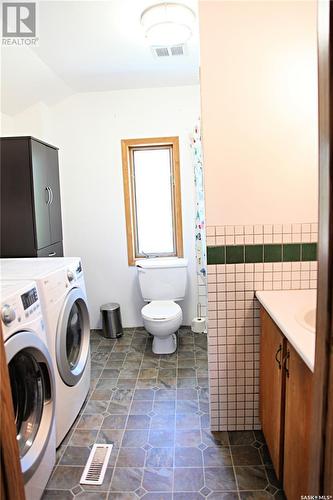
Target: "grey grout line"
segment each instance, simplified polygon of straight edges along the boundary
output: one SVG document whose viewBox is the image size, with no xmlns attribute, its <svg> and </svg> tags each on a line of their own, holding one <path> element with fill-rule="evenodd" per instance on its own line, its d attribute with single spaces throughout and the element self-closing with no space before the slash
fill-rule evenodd
<svg viewBox="0 0 333 500">
<path fill-rule="evenodd" d="M 178 331 L 177 340 L 177 349 L 176 353 L 177 359 L 175 364 L 176 368 L 176 375 L 175 380 L 176 378 L 175 399 L 175 409 L 174 430 L 173 451 L 173 461 L 172 482 L 172 489 L 171 496 L 172 494 L 172 499 L 174 499 L 174 495 L 175 475 L 175 467 L 176 461 L 175 463 L 176 456 L 175 458 L 176 450 L 176 418 L 178 401 L 177 397 L 178 385 L 178 366 L 179 358 L 178 354 L 180 339 L 179 333 Z"/>
<path fill-rule="evenodd" d="M 117 451 L 117 455 L 113 469 L 111 478 L 109 486 L 108 493 L 110 493 L 113 479 L 116 467 L 119 454 L 119 451 L 122 446 L 122 444 L 127 425 L 131 407 L 132 405 L 135 392 L 138 379 L 139 379 L 140 370 L 142 365 L 143 360 L 145 351 L 146 350 L 144 350 L 142 354 L 140 365 L 133 392 L 127 414 L 124 426 L 125 426 L 122 435 L 121 441 L 119 447 Z M 127 352 L 122 365 L 123 366 L 127 359 L 128 352 Z M 135 328 L 132 335 L 131 345 L 132 344 L 133 338 L 136 332 Z M 146 339 L 145 345 L 145 349 L 146 349 L 148 339 Z M 141 483 L 141 487 L 142 487 L 143 475 L 142 473 Z M 118 384 L 119 379 L 120 371 L 119 372 L 117 382 Z M 146 459 L 146 454 L 145 457 Z"/>
<path fill-rule="evenodd" d="M 190 368 L 190 366 L 186 366 L 186 358 L 179 359 L 178 353 L 177 354 L 177 358 L 175 362 L 170 364 L 170 368 L 168 365 L 165 365 L 165 369 L 176 369 L 175 383 L 176 385 L 174 390 L 175 413 L 174 411 L 175 418 L 174 429 L 173 452 L 173 464 L 172 487 L 172 491 L 170 492 L 173 498 L 177 492 L 174 492 L 175 478 L 175 457 L 176 449 L 175 436 L 177 428 L 176 418 L 178 405 L 178 399 L 177 397 L 179 389 L 193 389 L 193 387 L 182 387 L 178 388 L 178 383 L 179 379 L 178 374 L 178 368 Z M 121 429 L 122 433 L 122 439 L 127 426 L 131 410 L 133 404 L 135 391 L 137 387 L 137 385 L 144 360 L 145 355 L 147 351 L 148 339 L 146 337 L 144 346 L 140 348 L 140 352 L 141 356 L 138 373 L 135 382 L 131 395 L 127 409 L 126 417 L 124 425 L 124 429 Z M 200 356 L 201 352 L 201 347 L 200 343 L 196 344 L 195 342 L 195 336 L 196 335 L 192 334 L 192 338 L 193 342 L 188 344 L 184 344 L 182 349 L 177 352 L 179 352 L 190 350 L 193 352 L 194 363 L 196 367 L 197 365 L 198 361 L 205 358 Z M 228 438 L 228 442 L 227 446 L 229 450 L 231 457 L 231 462 L 235 476 L 235 481 L 236 481 L 238 497 L 240 498 L 240 493 L 237 478 L 235 471 L 235 467 L 233 459 L 231 450 L 232 446 L 238 446 L 236 445 L 230 445 L 229 434 L 227 434 Z M 121 351 L 114 351 L 114 347 L 116 344 L 114 343 L 111 349 L 109 354 L 105 360 L 103 364 L 101 369 L 100 374 L 96 379 L 96 386 L 102 376 L 103 370 L 106 366 L 110 359 L 110 355 L 115 352 L 123 352 Z M 70 431 L 72 435 L 75 430 L 76 430 L 81 417 L 82 417 L 84 408 L 88 403 L 93 393 L 91 390 L 91 393 L 80 413 L 80 417 L 78 418 L 74 428 Z M 145 450 L 145 459 L 144 466 L 137 468 L 142 470 L 141 487 L 143 486 L 144 471 L 146 467 L 147 452 Z M 200 426 L 199 428 L 200 432 L 201 442 L 203 442 L 203 433 L 206 427 L 202 427 L 201 417 L 199 414 Z M 201 411 L 200 404 L 200 399 L 199 390 L 195 388 L 196 392 L 196 402 L 199 410 Z M 204 483 L 206 486 L 206 479 L 205 472 L 204 459 L 202 450 L 200 450 L 202 459 L 202 466 L 204 474 Z M 123 365 L 126 363 L 129 352 L 126 352 L 125 356 L 119 369 L 119 374 L 122 369 Z M 135 337 L 135 329 L 131 336 L 131 344 L 124 344 L 130 350 L 133 340 Z M 198 369 L 196 368 L 195 377 L 196 383 L 196 387 L 200 386 L 199 385 L 198 376 Z M 108 488 L 107 493 L 110 493 L 114 472 L 114 468 L 113 470 L 111 480 Z M 158 362 L 156 366 L 157 370 L 161 369 L 161 357 L 159 357 Z M 157 391 L 154 391 L 152 402 L 153 407 L 156 401 L 156 397 Z M 206 399 L 207 389 L 208 387 L 204 387 L 204 393 L 200 395 Z M 101 429 L 104 421 L 105 414 L 97 432 L 97 436 Z M 148 437 L 150 434 L 152 422 L 152 419 L 150 419 L 148 433 Z M 62 452 L 61 456 L 62 456 L 70 442 L 70 437 L 67 443 Z M 148 384 L 149 387 L 142 387 L 142 389 L 152 389 L 151 384 Z M 116 384 L 120 380 L 127 380 L 125 379 L 120 379 L 118 375 Z M 266 467 L 263 463 L 263 458 L 261 455 L 261 460 L 262 466 Z M 267 483 L 270 484 L 268 480 L 266 469 L 265 470 Z M 179 361 L 183 361 L 181 365 L 185 364 L 185 366 L 179 366 Z M 171 389 L 166 387 L 161 386 L 160 389 Z M 201 378 L 206 378 L 205 373 L 203 373 Z M 115 457 L 115 466 L 117 461 L 117 457 Z M 200 366 L 200 370 L 204 370 L 202 366 Z M 205 417 L 206 411 L 202 410 L 204 414 Z M 122 442 L 121 441 L 119 448 L 120 450 Z M 204 364 L 201 361 L 200 365 Z M 77 467 L 83 467 L 81 466 L 77 465 Z M 100 342 L 97 347 L 100 346 Z M 138 429 L 132 429 L 135 430 L 140 430 Z M 100 352 L 96 350 L 95 352 Z M 259 454 L 261 452 L 258 450 Z M 252 432 L 254 437 L 253 430 Z M 119 453 L 119 450 L 116 451 Z M 199 349 L 197 352 L 197 348 Z M 108 401 L 112 401 L 111 399 Z"/>
<path fill-rule="evenodd" d="M 259 450 L 258 448 L 258 450 L 260 457 L 263 468 L 264 466 L 265 475 L 267 480 L 267 484 L 270 485 L 271 485 L 267 472 L 266 466 L 264 462 L 263 457 Z M 264 445 L 263 445 L 259 448 L 262 449 Z M 278 492 L 278 490 L 280 489 L 276 488 Z"/>
<path fill-rule="evenodd" d="M 235 478 L 239 500 L 241 500 L 239 485 L 237 476 L 234 461 L 232 451 L 232 445 L 230 445 L 230 452 L 232 465 Z M 253 436 L 254 439 L 255 437 L 253 432 L 252 430 Z M 229 438 L 229 435 L 228 436 Z"/>
<path fill-rule="evenodd" d="M 128 421 L 128 420 L 134 399 L 134 395 L 136 390 L 137 383 L 139 379 L 140 372 L 142 367 L 144 356 L 147 347 L 148 341 L 148 337 L 147 337 L 145 342 L 144 349 L 139 367 L 139 369 L 136 381 L 132 398 L 130 407 L 129 409 L 128 416 L 126 422 L 126 426 Z M 142 467 L 143 473 L 142 471 L 141 484 L 140 482 L 141 488 L 143 488 L 143 484 L 145 468 L 147 456 L 147 450 L 144 450 L 145 455 L 144 462 L 144 466 Z M 149 424 L 150 426 L 151 424 L 151 419 Z M 149 431 L 148 433 L 148 438 L 149 436 Z"/>
<path fill-rule="evenodd" d="M 50 477 L 51 478 L 55 473 L 59 466 L 61 465 L 60 462 L 65 453 L 65 452 L 70 444 L 71 439 L 73 434 L 77 428 L 78 423 L 81 419 L 84 410 L 90 400 L 92 392 L 90 394 L 90 387 L 88 393 L 88 394 L 86 399 L 83 404 L 80 410 L 78 417 L 76 418 L 76 422 L 74 426 L 70 429 L 65 437 L 65 440 L 67 437 L 69 433 L 70 435 L 69 439 L 68 440 L 64 446 L 64 449 L 56 464 L 56 465 Z M 61 443 L 59 447 L 61 447 L 63 443 Z M 105 361 L 104 367 L 105 365 L 107 361 Z M 96 352 L 98 351 L 94 351 L 94 353 Z M 91 351 L 90 354 L 92 354 Z"/>
<path fill-rule="evenodd" d="M 104 364 L 103 369 L 101 372 L 101 373 L 95 386 L 95 389 L 98 383 L 101 379 L 102 374 L 108 362 L 116 344 L 116 342 L 114 342 L 111 349 L 109 354 Z M 114 465 L 108 490 L 107 491 L 107 497 L 109 494 L 109 489 L 111 486 L 112 481 L 115 467 L 118 456 L 119 451 L 117 449 L 117 456 L 115 459 L 115 465 Z M 103 416 L 96 438 L 98 438 L 99 434 L 101 431 L 103 424 L 105 416 Z M 112 451 L 115 451 L 113 446 Z M 119 374 L 117 380 L 117 382 L 119 378 Z M 89 400 L 91 401 L 90 397 Z M 108 400 L 111 401 L 111 399 Z"/>
</svg>

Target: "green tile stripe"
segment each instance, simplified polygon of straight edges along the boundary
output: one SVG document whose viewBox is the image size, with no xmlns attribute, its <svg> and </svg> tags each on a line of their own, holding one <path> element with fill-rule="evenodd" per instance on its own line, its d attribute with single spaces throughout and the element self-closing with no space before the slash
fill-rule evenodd
<svg viewBox="0 0 333 500">
<path fill-rule="evenodd" d="M 292 244 L 270 244 L 240 245 L 210 246 L 207 247 L 207 261 L 208 265 L 213 264 L 227 264 L 250 263 L 275 262 L 286 262 L 313 261 L 317 260 L 317 243 L 294 243 Z"/>
</svg>

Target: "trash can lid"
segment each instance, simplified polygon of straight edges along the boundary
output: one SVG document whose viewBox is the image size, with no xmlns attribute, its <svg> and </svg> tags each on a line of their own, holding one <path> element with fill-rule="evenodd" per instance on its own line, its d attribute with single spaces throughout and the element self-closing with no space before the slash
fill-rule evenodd
<svg viewBox="0 0 333 500">
<path fill-rule="evenodd" d="M 111 303 L 107 303 L 100 306 L 100 310 L 103 311 L 105 310 L 110 311 L 115 310 L 121 307 L 120 306 L 118 303 L 110 302 Z"/>
</svg>

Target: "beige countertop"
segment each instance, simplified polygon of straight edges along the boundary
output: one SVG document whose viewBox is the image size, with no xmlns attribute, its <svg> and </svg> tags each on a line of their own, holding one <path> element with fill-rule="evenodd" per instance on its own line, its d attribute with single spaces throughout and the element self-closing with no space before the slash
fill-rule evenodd
<svg viewBox="0 0 333 500">
<path fill-rule="evenodd" d="M 314 372 L 315 348 L 315 332 L 303 326 L 301 319 L 306 311 L 310 311 L 316 308 L 316 290 L 284 290 L 280 291 L 257 291 L 256 296 L 260 303 L 266 310 L 288 340 L 310 369 Z"/>
</svg>

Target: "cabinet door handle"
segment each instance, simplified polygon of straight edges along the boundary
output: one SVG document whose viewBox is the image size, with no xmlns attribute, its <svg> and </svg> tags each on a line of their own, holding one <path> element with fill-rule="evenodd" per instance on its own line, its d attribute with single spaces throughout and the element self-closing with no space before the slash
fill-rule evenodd
<svg viewBox="0 0 333 500">
<path fill-rule="evenodd" d="M 289 377 L 289 371 L 288 362 L 290 355 L 290 351 L 288 350 L 283 360 L 283 364 L 286 374 L 287 377 Z"/>
<path fill-rule="evenodd" d="M 51 257 L 56 256 L 56 252 L 51 252 L 53 253 L 49 253 L 48 256 Z"/>
<path fill-rule="evenodd" d="M 54 197 L 53 192 L 51 187 L 49 187 L 50 196 L 50 200 L 49 204 L 51 205 L 53 201 Z"/>
<path fill-rule="evenodd" d="M 280 343 L 278 350 L 277 350 L 275 355 L 275 359 L 278 365 L 279 369 L 281 369 L 281 356 L 282 350 L 282 346 Z M 279 353 L 280 355 L 278 358 Z"/>
<path fill-rule="evenodd" d="M 45 192 L 47 195 L 45 202 L 48 206 L 50 203 L 50 191 L 48 186 L 45 187 Z"/>
</svg>

